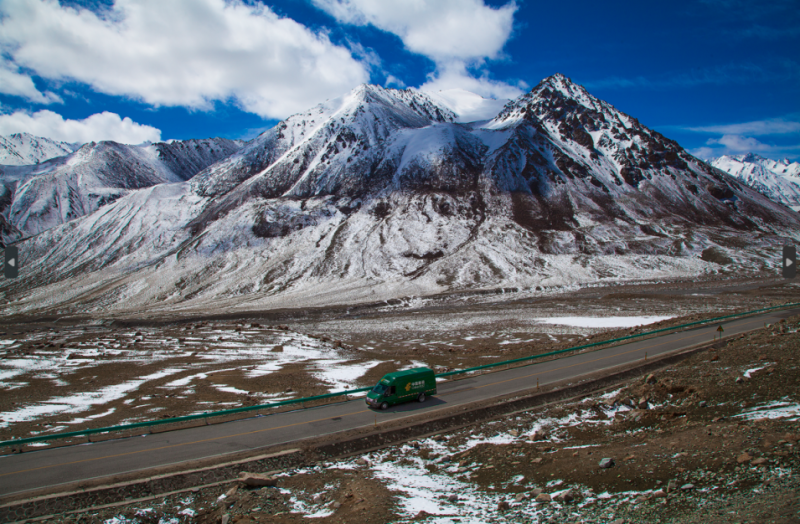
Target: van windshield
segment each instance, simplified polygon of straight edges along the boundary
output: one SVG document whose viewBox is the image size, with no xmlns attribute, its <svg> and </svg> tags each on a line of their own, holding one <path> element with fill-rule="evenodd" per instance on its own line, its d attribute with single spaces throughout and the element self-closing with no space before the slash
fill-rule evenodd
<svg viewBox="0 0 800 524">
<path fill-rule="evenodd" d="M 382 384 L 377 384 L 372 390 L 372 392 L 381 395 L 387 390 L 387 386 L 386 386 Z"/>
</svg>

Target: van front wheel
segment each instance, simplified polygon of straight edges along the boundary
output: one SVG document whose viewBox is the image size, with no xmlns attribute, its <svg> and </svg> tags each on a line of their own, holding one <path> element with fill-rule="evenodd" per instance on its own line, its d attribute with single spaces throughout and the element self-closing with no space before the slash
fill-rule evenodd
<svg viewBox="0 0 800 524">
<path fill-rule="evenodd" d="M 424 402 L 426 399 L 426 397 L 425 393 L 420 393 L 418 397 L 418 402 Z"/>
<path fill-rule="evenodd" d="M 380 408 L 381 410 L 385 410 L 388 409 L 389 406 L 387 402 L 383 402 L 382 404 L 381 402 Z"/>
</svg>

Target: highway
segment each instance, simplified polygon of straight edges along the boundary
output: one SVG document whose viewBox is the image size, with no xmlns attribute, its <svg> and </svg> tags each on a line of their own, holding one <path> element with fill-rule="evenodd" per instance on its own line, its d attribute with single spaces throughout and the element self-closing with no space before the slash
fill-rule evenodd
<svg viewBox="0 0 800 524">
<path fill-rule="evenodd" d="M 522 367 L 505 370 L 439 384 L 439 394 L 423 403 L 415 402 L 380 411 L 370 410 L 361 399 L 313 408 L 149 435 L 0 456 L 0 497 L 46 487 L 51 488 L 77 481 L 137 471 L 261 448 L 374 424 L 377 416 L 378 423 L 515 393 L 535 388 L 538 381 L 541 386 L 644 360 L 645 354 L 652 358 L 713 341 L 719 323 L 704 327 L 675 333 Z M 799 313 L 799 308 L 772 312 L 723 323 L 725 337 L 761 327 Z"/>
</svg>

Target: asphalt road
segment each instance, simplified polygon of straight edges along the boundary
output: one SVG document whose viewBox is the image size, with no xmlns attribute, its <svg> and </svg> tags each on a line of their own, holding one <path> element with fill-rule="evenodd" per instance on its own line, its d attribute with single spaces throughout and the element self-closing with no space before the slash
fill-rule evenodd
<svg viewBox="0 0 800 524">
<path fill-rule="evenodd" d="M 644 359 L 645 353 L 650 358 L 713 341 L 718 324 L 559 359 L 440 384 L 438 394 L 424 403 L 412 403 L 396 406 L 385 411 L 375 411 L 368 408 L 362 399 L 314 408 L 150 435 L 4 456 L 0 458 L 0 497 L 32 490 L 89 479 L 229 454 L 370 425 L 379 422 L 397 419 L 424 412 L 429 412 L 530 389 L 538 383 L 544 385 L 612 368 Z M 737 334 L 800 313 L 800 309 L 780 311 L 723 323 L 724 336 Z"/>
</svg>

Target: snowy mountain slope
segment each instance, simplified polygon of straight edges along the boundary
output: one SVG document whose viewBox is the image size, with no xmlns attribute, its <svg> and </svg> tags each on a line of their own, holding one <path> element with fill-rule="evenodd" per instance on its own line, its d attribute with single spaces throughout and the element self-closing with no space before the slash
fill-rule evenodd
<svg viewBox="0 0 800 524">
<path fill-rule="evenodd" d="M 786 159 L 779 161 L 768 159 L 752 153 L 742 155 L 730 156 L 724 156 L 714 159 L 708 162 L 713 166 L 730 174 L 773 200 L 796 210 L 800 210 L 800 163 L 796 162 L 792 163 Z"/>
<path fill-rule="evenodd" d="M 745 153 L 747 154 L 729 156 L 724 155 L 710 161 L 711 164 L 737 177 L 744 173 L 753 172 L 757 172 L 759 167 L 778 176 L 800 178 L 800 162 L 791 162 L 787 159 L 777 161 L 763 157 L 754 153 Z"/>
<path fill-rule="evenodd" d="M 209 165 L 234 153 L 241 147 L 241 142 L 217 138 L 135 146 L 125 145 L 110 141 L 86 144 L 74 153 L 30 166 L 0 166 L 0 215 L 4 216 L 3 242 L 34 235 L 60 224 L 88 214 L 134 190 L 163 183 L 182 182 Z"/>
<path fill-rule="evenodd" d="M 476 289 L 515 288 L 535 294 L 538 287 L 575 285 L 584 282 L 695 275 L 710 271 L 761 269 L 777 247 L 788 238 L 800 239 L 800 219 L 789 210 L 686 153 L 678 145 L 594 97 L 559 74 L 508 104 L 491 122 L 457 123 L 453 114 L 419 93 L 366 86 L 281 122 L 230 157 L 212 165 L 187 182 L 133 191 L 90 215 L 53 228 L 20 244 L 23 269 L 16 287 L 0 287 L 13 301 L 6 312 L 127 309 L 146 311 L 322 306 Z"/>
<path fill-rule="evenodd" d="M 6 136 L 0 136 L 0 165 L 24 165 L 37 164 L 49 159 L 70 154 L 79 148 L 79 144 L 70 144 L 41 137 L 37 137 L 28 133 L 16 133 Z"/>
</svg>

